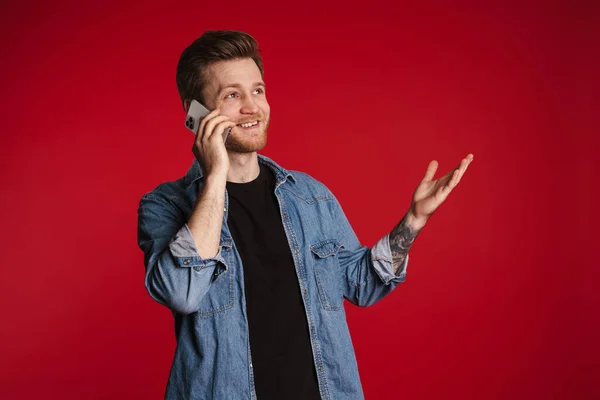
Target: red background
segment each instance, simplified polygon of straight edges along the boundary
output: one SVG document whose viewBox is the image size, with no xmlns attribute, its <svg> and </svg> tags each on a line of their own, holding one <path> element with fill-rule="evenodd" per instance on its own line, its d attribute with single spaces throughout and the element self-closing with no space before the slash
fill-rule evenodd
<svg viewBox="0 0 600 400">
<path fill-rule="evenodd" d="M 192 136 L 185 128 L 175 82 L 175 68 L 182 49 L 207 29 L 235 29 L 250 32 L 262 47 L 272 119 L 268 144 L 263 153 L 287 168 L 305 171 L 327 184 L 339 199 L 362 243 L 371 246 L 402 218 L 430 160 L 440 161 L 437 177 L 449 171 L 469 152 L 476 156 L 462 180 L 419 235 L 410 253 L 407 281 L 388 297 L 370 308 L 345 307 L 367 399 L 483 398 L 488 399 L 588 399 L 600 397 L 600 336 L 597 253 L 598 139 L 599 8 L 583 3 L 470 6 L 428 5 L 420 8 L 376 1 L 349 3 L 210 2 L 116 3 L 111 6 L 32 1 L 1 8 L 3 103 L 0 112 L 3 129 L 0 149 L 2 241 L 0 395 L 3 399 L 38 398 L 85 399 L 162 398 L 175 345 L 171 312 L 151 300 L 143 285 L 143 256 L 136 243 L 138 198 L 159 183 L 183 175 L 192 162 Z"/>
</svg>

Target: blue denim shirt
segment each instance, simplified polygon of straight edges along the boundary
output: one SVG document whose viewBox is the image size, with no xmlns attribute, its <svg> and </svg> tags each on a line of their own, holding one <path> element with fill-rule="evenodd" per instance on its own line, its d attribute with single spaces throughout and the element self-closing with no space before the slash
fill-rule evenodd
<svg viewBox="0 0 600 400">
<path fill-rule="evenodd" d="M 175 181 L 162 183 L 141 198 L 138 211 L 138 244 L 144 253 L 145 285 L 151 297 L 171 310 L 174 316 L 177 344 L 165 395 L 165 399 L 256 399 L 248 331 L 242 262 L 227 224 L 228 199 L 227 192 L 218 253 L 214 258 L 202 259 L 197 251 L 193 237 L 187 224 L 203 184 L 203 174 L 196 159 L 185 176 Z M 270 159 L 259 154 L 257 158 L 274 172 L 276 181 L 274 192 L 278 200 L 283 224 L 293 258 L 306 314 L 321 399 L 363 399 L 363 394 L 353 347 L 346 320 L 343 299 L 362 307 L 372 305 L 389 293 L 405 279 L 408 256 L 398 274 L 394 274 L 388 235 L 379 240 L 371 249 L 360 244 L 336 198 L 326 186 L 305 173 L 286 170 Z"/>
</svg>

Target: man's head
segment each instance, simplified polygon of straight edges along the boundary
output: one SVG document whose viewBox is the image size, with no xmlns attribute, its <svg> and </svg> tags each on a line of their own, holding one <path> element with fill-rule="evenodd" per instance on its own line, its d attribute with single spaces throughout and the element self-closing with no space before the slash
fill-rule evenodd
<svg viewBox="0 0 600 400">
<path fill-rule="evenodd" d="M 196 99 L 210 109 L 220 108 L 220 114 L 228 116 L 238 124 L 230 133 L 226 146 L 230 152 L 246 153 L 261 150 L 266 144 L 266 138 L 270 115 L 270 108 L 266 98 L 263 76 L 263 68 L 257 42 L 249 34 L 235 31 L 207 31 L 184 50 L 178 63 L 176 81 L 184 109 L 187 110 L 192 99 Z M 247 128 L 240 125 L 244 123 L 258 121 L 257 125 Z"/>
</svg>

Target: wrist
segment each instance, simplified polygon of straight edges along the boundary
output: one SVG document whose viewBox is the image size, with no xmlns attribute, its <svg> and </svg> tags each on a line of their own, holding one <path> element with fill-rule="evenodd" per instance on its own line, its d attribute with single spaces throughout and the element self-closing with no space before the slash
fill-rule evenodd
<svg viewBox="0 0 600 400">
<path fill-rule="evenodd" d="M 417 216 L 416 216 L 412 210 L 409 210 L 406 215 L 406 218 L 405 223 L 410 229 L 414 231 L 418 231 L 422 229 L 425 225 L 428 219 L 427 217 Z"/>
<path fill-rule="evenodd" d="M 219 174 L 210 174 L 205 177 L 204 183 L 202 186 L 202 192 L 207 195 L 219 195 L 225 192 L 227 180 L 227 176 Z"/>
</svg>

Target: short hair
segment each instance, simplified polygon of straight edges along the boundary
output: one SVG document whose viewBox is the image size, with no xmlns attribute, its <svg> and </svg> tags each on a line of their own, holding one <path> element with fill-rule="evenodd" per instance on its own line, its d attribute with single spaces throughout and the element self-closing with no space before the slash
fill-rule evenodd
<svg viewBox="0 0 600 400">
<path fill-rule="evenodd" d="M 178 91 L 185 110 L 185 101 L 197 100 L 204 104 L 202 92 L 209 78 L 206 73 L 209 66 L 214 63 L 221 61 L 246 58 L 253 59 L 260 71 L 261 77 L 264 76 L 263 65 L 257 41 L 249 34 L 241 31 L 221 30 L 207 30 L 182 52 L 177 67 L 176 80 Z"/>
</svg>

